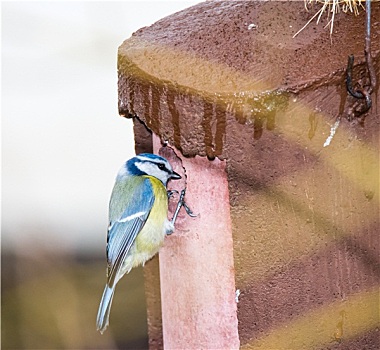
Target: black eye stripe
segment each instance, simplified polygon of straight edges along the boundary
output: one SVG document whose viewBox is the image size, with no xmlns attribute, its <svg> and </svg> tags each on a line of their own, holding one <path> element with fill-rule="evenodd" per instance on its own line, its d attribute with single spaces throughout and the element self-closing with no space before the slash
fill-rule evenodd
<svg viewBox="0 0 380 350">
<path fill-rule="evenodd" d="M 151 163 L 156 164 L 159 169 L 168 173 L 169 174 L 171 174 L 171 172 L 166 166 L 164 163 L 159 163 L 148 161 L 143 161 L 143 163 Z"/>
<path fill-rule="evenodd" d="M 166 168 L 165 164 L 160 163 L 158 164 L 157 165 L 159 169 L 168 173 L 170 173 L 168 169 Z"/>
</svg>

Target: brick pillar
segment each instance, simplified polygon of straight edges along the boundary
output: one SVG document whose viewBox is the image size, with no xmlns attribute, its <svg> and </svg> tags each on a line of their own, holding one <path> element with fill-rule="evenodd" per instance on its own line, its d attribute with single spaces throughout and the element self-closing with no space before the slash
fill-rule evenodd
<svg viewBox="0 0 380 350">
<path fill-rule="evenodd" d="M 372 93 L 373 107 L 358 119 L 353 111 L 361 104 L 347 93 L 345 83 L 347 55 L 355 54 L 354 81 L 366 86 L 368 79 L 364 56 L 364 11 L 357 16 L 336 15 L 332 39 L 324 26 L 311 23 L 297 38 L 292 37 L 313 15 L 304 11 L 303 2 L 207 1 L 163 19 L 150 27 L 139 30 L 119 48 L 119 108 L 122 115 L 131 115 L 144 123 L 161 141 L 174 147 L 188 172 L 188 200 L 199 217 L 193 220 L 182 213 L 175 234 L 167 239 L 160 256 L 160 275 L 162 302 L 163 344 L 168 348 L 235 348 L 239 345 L 244 349 L 290 349 L 317 348 L 376 349 L 378 345 L 379 310 L 378 295 L 380 270 L 379 251 L 379 93 Z M 380 70 L 380 16 L 380 6 L 372 5 L 372 53 L 376 75 Z M 237 306 L 237 323 L 234 317 L 234 288 L 240 291 Z M 156 138 L 154 149 L 158 151 L 160 145 Z"/>
</svg>

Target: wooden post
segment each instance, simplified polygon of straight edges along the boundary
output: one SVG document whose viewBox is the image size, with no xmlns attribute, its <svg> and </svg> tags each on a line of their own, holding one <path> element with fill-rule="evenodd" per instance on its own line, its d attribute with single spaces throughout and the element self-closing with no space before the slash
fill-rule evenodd
<svg viewBox="0 0 380 350">
<path fill-rule="evenodd" d="M 186 169 L 187 183 L 186 201 L 197 217 L 193 218 L 187 215 L 183 209 L 176 223 L 176 231 L 170 236 L 166 238 L 165 244 L 159 254 L 163 333 L 164 349 L 239 349 L 239 343 L 237 316 L 236 312 L 233 247 L 228 186 L 226 168 L 226 163 L 217 159 L 211 161 L 206 158 L 196 157 L 191 159 L 182 157 L 182 166 Z M 154 149 L 157 154 L 161 146 L 160 140 L 154 136 Z M 182 170 L 174 168 L 177 172 Z"/>
</svg>

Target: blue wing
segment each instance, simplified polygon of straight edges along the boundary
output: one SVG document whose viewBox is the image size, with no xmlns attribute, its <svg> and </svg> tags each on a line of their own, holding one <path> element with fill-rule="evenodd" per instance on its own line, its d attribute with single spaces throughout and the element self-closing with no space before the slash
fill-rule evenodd
<svg viewBox="0 0 380 350">
<path fill-rule="evenodd" d="M 130 181 L 124 185 L 124 190 L 117 189 L 111 196 L 110 208 L 110 212 L 114 211 L 112 206 L 120 206 L 120 202 L 124 204 L 125 208 L 120 209 L 116 211 L 123 211 L 111 221 L 108 233 L 107 242 L 108 279 L 107 283 L 109 287 L 113 287 L 115 282 L 117 282 L 119 273 L 122 267 L 124 261 L 131 247 L 135 240 L 137 235 L 143 227 L 149 215 L 154 202 L 154 196 L 152 186 L 150 180 L 146 178 L 141 178 Z"/>
</svg>

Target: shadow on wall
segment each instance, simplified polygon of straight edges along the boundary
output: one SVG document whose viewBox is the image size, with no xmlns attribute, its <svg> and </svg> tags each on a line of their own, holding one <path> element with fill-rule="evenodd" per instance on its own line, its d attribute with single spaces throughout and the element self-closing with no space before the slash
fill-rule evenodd
<svg viewBox="0 0 380 350">
<path fill-rule="evenodd" d="M 1 285 L 2 299 L 2 329 L 1 336 L 3 349 L 117 349 L 148 349 L 145 299 L 142 268 L 135 269 L 119 283 L 110 318 L 110 326 L 103 335 L 96 331 L 95 323 L 97 311 L 105 281 L 106 262 L 104 257 L 84 255 L 72 256 L 54 252 L 41 251 L 31 253 L 27 256 L 2 248 L 2 281 Z"/>
</svg>

